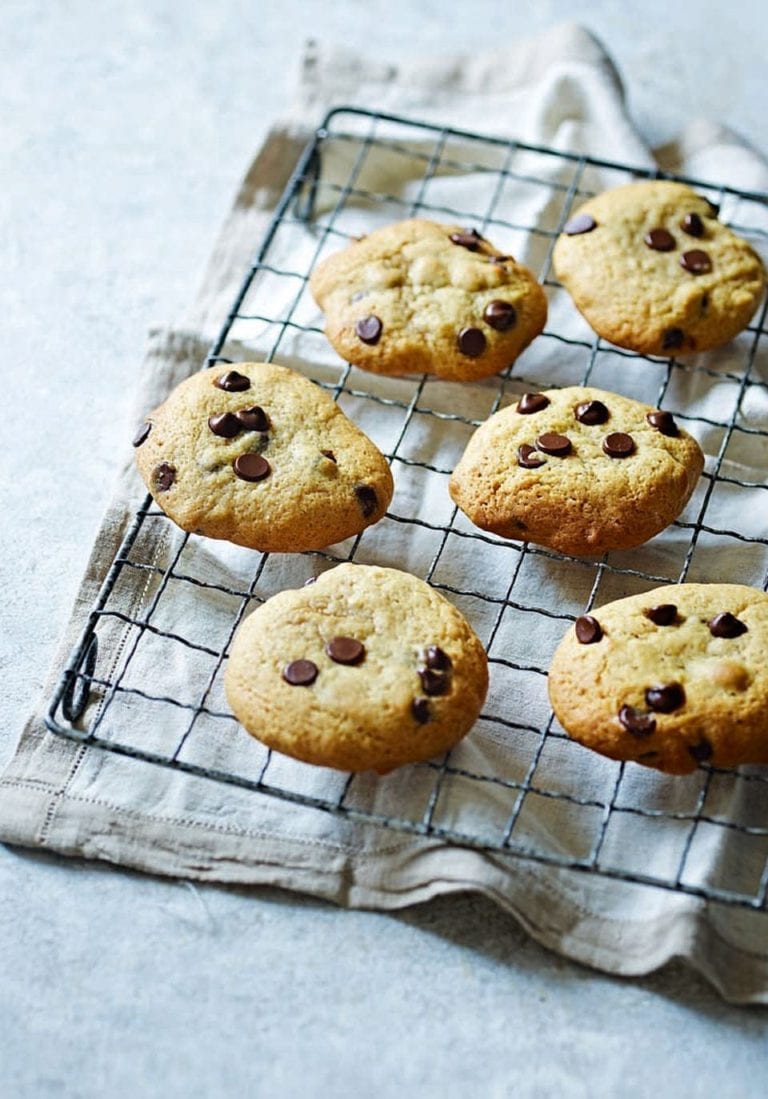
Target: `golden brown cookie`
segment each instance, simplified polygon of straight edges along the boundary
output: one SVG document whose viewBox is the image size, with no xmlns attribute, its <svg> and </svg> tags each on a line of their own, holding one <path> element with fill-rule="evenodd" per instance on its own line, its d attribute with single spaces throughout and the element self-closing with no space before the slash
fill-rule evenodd
<svg viewBox="0 0 768 1099">
<path fill-rule="evenodd" d="M 487 662 L 483 646 L 458 610 L 420 579 L 395 569 L 343 563 L 303 588 L 283 592 L 269 599 L 243 622 L 234 639 L 225 677 L 226 696 L 237 718 L 251 734 L 274 749 L 305 762 L 350 771 L 373 769 L 382 773 L 406 763 L 429 759 L 451 747 L 469 731 L 480 711 L 488 685 Z"/>
<path fill-rule="evenodd" d="M 420 219 L 411 219 L 378 229 L 324 260 L 311 275 L 310 289 L 326 316 L 326 336 L 342 358 L 368 371 L 385 374 L 431 373 L 447 379 L 467 381 L 495 374 L 508 366 L 544 327 L 547 311 L 546 297 L 531 271 L 503 254 L 474 230 Z"/>
<path fill-rule="evenodd" d="M 677 352 L 694 352 L 717 347 L 728 341 L 747 325 L 762 297 L 765 286 L 765 271 L 761 260 L 748 243 L 718 221 L 718 209 L 686 185 L 666 181 L 637 182 L 605 192 L 583 204 L 565 226 L 552 254 L 555 272 L 590 325 L 600 336 L 619 346 L 647 354 L 668 355 Z"/>
<path fill-rule="evenodd" d="M 684 507 L 703 469 L 703 455 L 696 441 L 676 424 L 671 414 L 615 394 L 589 387 L 570 387 L 523 395 L 517 403 L 491 416 L 473 435 L 448 484 L 451 497 L 474 524 L 504 537 L 533 542 L 573 555 L 593 554 L 640 545 L 669 525 Z"/>
<path fill-rule="evenodd" d="M 734 584 L 684 584 L 668 586 L 612 602 L 577 620 L 556 651 L 549 672 L 549 694 L 555 714 L 570 736 L 584 745 L 616 760 L 632 760 L 672 774 L 685 774 L 703 762 L 722 768 L 768 761 L 768 595 L 756 589 Z"/>
<path fill-rule="evenodd" d="M 301 375 L 275 364 L 241 363 L 233 367 L 208 369 L 182 382 L 147 419 L 134 440 L 139 471 L 158 505 L 183 529 L 263 551 L 292 552 L 317 549 L 358 533 L 382 517 L 394 493 L 390 469 L 382 453 L 343 413 L 329 395 Z"/>
</svg>

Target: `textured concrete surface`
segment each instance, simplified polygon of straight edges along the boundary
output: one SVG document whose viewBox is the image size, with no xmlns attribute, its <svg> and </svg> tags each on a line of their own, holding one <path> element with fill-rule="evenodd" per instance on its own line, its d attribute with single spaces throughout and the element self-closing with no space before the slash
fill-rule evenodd
<svg viewBox="0 0 768 1099">
<path fill-rule="evenodd" d="M 677 966 L 644 980 L 623 983 L 583 970 L 536 947 L 506 916 L 476 897 L 445 899 L 396 916 L 346 912 L 276 892 L 201 888 L 0 848 L 0 1094 L 11 1096 L 337 1096 L 762 1095 L 768 1066 L 767 1013 L 728 1008 L 690 972 Z M 256 3 L 247 0 L 7 2 L 0 7 L 0 155 L 2 159 L 0 312 L 3 386 L 0 553 L 3 628 L 0 637 L 0 761 L 5 759 L 43 679 L 109 490 L 117 453 L 129 431 L 132 381 L 149 327 L 172 319 L 190 296 L 241 173 L 272 120 L 289 102 L 292 73 L 304 38 L 314 34 L 397 58 L 418 49 L 437 53 L 493 48 L 505 37 L 528 34 L 575 14 L 568 0 L 409 5 L 404 0 Z M 635 10 L 616 0 L 581 4 L 577 16 L 600 35 L 623 70 L 636 120 L 652 142 L 666 140 L 696 114 L 727 121 L 768 150 L 763 78 L 768 19 L 763 5 L 647 1 Z"/>
</svg>

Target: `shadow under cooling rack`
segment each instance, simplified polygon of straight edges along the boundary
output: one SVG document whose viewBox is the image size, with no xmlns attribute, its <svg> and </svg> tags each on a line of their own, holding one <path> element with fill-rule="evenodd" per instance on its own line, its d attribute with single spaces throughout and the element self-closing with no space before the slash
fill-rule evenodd
<svg viewBox="0 0 768 1099">
<path fill-rule="evenodd" d="M 762 911 L 768 895 L 768 771 L 756 767 L 730 772 L 702 765 L 691 777 L 673 778 L 604 759 L 571 742 L 554 720 L 546 696 L 546 674 L 553 647 L 576 617 L 613 598 L 687 580 L 734 581 L 767 587 L 768 360 L 764 349 L 765 311 L 728 348 L 689 359 L 643 357 L 608 345 L 588 329 L 551 273 L 552 248 L 573 207 L 598 190 L 655 174 L 630 166 L 348 107 L 330 113 L 302 154 L 218 337 L 200 366 L 252 358 L 289 364 L 328 390 L 389 457 L 397 487 L 390 511 L 378 525 L 326 552 L 272 556 L 220 545 L 178 531 L 147 496 L 135 515 L 50 704 L 47 725 L 53 732 L 95 747 L 345 818 L 494 853 L 676 891 Z M 397 566 L 419 575 L 459 606 L 487 647 L 492 680 L 486 707 L 474 731 L 446 757 L 384 776 L 338 774 L 285 759 L 244 734 L 225 705 L 221 678 L 235 630 L 248 611 L 283 588 L 298 585 L 341 560 Z M 480 533 L 451 505 L 446 480 L 476 425 L 529 389 L 581 384 L 601 386 L 672 411 L 699 440 L 708 458 L 700 484 L 677 523 L 638 550 L 583 560 Z M 471 226 L 536 271 L 551 300 L 548 327 L 511 369 L 478 383 L 448 383 L 429 377 L 387 378 L 364 373 L 338 359 L 327 343 L 307 284 L 312 269 L 325 255 L 380 224 L 417 215 Z M 721 216 L 766 255 L 768 239 L 766 196 L 701 181 L 690 181 L 722 209 Z"/>
</svg>

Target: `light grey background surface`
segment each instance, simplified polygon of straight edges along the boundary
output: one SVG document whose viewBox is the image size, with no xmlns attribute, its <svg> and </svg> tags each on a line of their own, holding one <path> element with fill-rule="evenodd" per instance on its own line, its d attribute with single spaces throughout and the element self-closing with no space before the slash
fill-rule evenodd
<svg viewBox="0 0 768 1099">
<path fill-rule="evenodd" d="M 132 387 L 148 328 L 175 319 L 192 293 L 240 176 L 271 123 L 287 107 L 302 42 L 310 35 L 344 41 L 379 57 L 488 49 L 575 15 L 600 35 L 624 73 L 634 117 L 651 142 L 664 141 L 698 114 L 730 123 L 768 151 L 764 80 L 768 16 L 763 3 L 593 2 L 445 2 L 315 2 L 246 0 L 6 2 L 0 6 L 0 191 L 2 434 L 0 762 L 5 760 L 44 679 L 129 431 Z M 682 966 L 633 983 L 608 979 L 550 955 L 528 940 L 509 917 L 476 897 L 447 898 L 395 916 L 344 912 L 283 893 L 200 888 L 0 847 L 0 1096 L 335 1096 L 764 1095 L 768 1062 L 768 1014 L 728 1007 Z"/>
</svg>

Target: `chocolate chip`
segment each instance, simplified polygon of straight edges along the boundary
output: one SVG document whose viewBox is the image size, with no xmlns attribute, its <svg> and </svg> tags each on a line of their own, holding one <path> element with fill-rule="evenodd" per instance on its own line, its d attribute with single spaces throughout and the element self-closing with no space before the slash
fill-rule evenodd
<svg viewBox="0 0 768 1099">
<path fill-rule="evenodd" d="M 537 468 L 546 463 L 546 459 L 531 446 L 526 443 L 518 447 L 517 454 L 517 462 L 520 467 L 532 469 Z"/>
<path fill-rule="evenodd" d="M 697 745 L 688 745 L 688 751 L 695 761 L 699 763 L 705 762 L 711 758 L 713 754 L 713 749 L 710 743 L 703 737 Z"/>
<path fill-rule="evenodd" d="M 378 500 L 376 492 L 371 486 L 361 484 L 357 484 L 354 489 L 355 496 L 362 512 L 363 517 L 367 518 L 374 514 L 378 507 Z"/>
<path fill-rule="evenodd" d="M 474 229 L 469 229 L 456 232 L 450 234 L 450 240 L 455 244 L 465 248 L 472 252 L 477 252 L 483 239 L 479 233 Z"/>
<path fill-rule="evenodd" d="M 270 425 L 269 418 L 263 408 L 259 406 L 252 406 L 251 408 L 240 410 L 234 413 L 243 430 L 251 431 L 268 432 Z"/>
<path fill-rule="evenodd" d="M 679 434 L 679 429 L 672 415 L 668 411 L 660 410 L 656 410 L 646 414 L 646 419 L 648 423 L 662 434 L 669 437 L 677 437 Z"/>
<path fill-rule="evenodd" d="M 604 453 L 611 458 L 620 459 L 628 458 L 635 450 L 635 445 L 634 441 L 630 435 L 622 432 L 616 432 L 608 435 L 603 439 L 602 446 Z"/>
<path fill-rule="evenodd" d="M 418 667 L 417 671 L 421 680 L 422 688 L 426 694 L 431 696 L 444 694 L 450 689 L 451 681 L 452 662 L 450 657 L 443 649 L 436 645 L 429 645 L 422 653 L 422 665 Z"/>
<path fill-rule="evenodd" d="M 329 460 L 335 464 L 337 464 L 337 460 L 333 451 L 331 450 L 321 450 L 321 454 Z"/>
<path fill-rule="evenodd" d="M 444 694 L 450 689 L 450 676 L 444 672 L 436 669 L 432 669 L 428 667 L 421 667 L 417 669 L 424 692 L 430 696 L 436 696 Z"/>
<path fill-rule="evenodd" d="M 685 270 L 694 275 L 698 275 L 710 272 L 712 269 L 712 263 L 708 253 L 699 249 L 696 249 L 683 253 L 680 258 L 680 264 Z"/>
<path fill-rule="evenodd" d="M 488 261 L 493 264 L 502 265 L 513 260 L 513 257 L 510 256 L 500 255 L 488 257 Z"/>
<path fill-rule="evenodd" d="M 132 445 L 136 448 L 142 445 L 148 437 L 152 428 L 152 423 L 146 422 L 140 426 L 132 441 Z"/>
<path fill-rule="evenodd" d="M 208 425 L 211 431 L 217 436 L 230 439 L 235 437 L 241 431 L 241 425 L 237 416 L 231 412 L 226 412 L 212 416 L 208 420 Z"/>
<path fill-rule="evenodd" d="M 508 302 L 501 300 L 492 300 L 485 308 L 483 315 L 485 322 L 496 331 L 506 331 L 515 326 L 517 319 L 517 313 L 514 307 Z"/>
<path fill-rule="evenodd" d="M 656 626 L 668 626 L 674 624 L 677 620 L 677 607 L 673 604 L 661 604 L 644 611 L 645 616 L 651 620 Z"/>
<path fill-rule="evenodd" d="M 541 451 L 549 455 L 563 457 L 570 453 L 572 449 L 572 444 L 568 438 L 558 433 L 544 433 L 536 439 L 536 448 Z"/>
<path fill-rule="evenodd" d="M 516 407 L 517 412 L 524 415 L 535 413 L 544 409 L 550 404 L 549 398 L 540 393 L 524 393 L 520 399 Z"/>
<path fill-rule="evenodd" d="M 429 700 L 420 696 L 413 699 L 411 705 L 411 711 L 414 718 L 419 724 L 424 724 L 429 721 L 431 716 Z"/>
<path fill-rule="evenodd" d="M 271 473 L 271 468 L 268 462 L 261 455 L 252 453 L 247 453 L 236 458 L 233 464 L 234 471 L 238 478 L 248 482 L 257 482 L 267 477 Z"/>
<path fill-rule="evenodd" d="M 667 329 L 663 334 L 662 341 L 662 348 L 665 350 L 671 350 L 678 349 L 683 346 L 685 335 L 682 329 L 675 327 Z"/>
<path fill-rule="evenodd" d="M 240 392 L 249 389 L 251 384 L 250 379 L 244 375 L 234 370 L 225 373 L 214 379 L 214 385 L 223 390 L 231 392 Z"/>
<path fill-rule="evenodd" d="M 656 720 L 652 715 L 643 713 L 628 705 L 623 705 L 619 711 L 618 718 L 624 728 L 633 735 L 639 737 L 645 737 L 650 735 L 656 730 Z"/>
<path fill-rule="evenodd" d="M 326 653 L 334 662 L 345 665 L 355 665 L 362 662 L 366 654 L 365 646 L 358 640 L 350 637 L 338 636 L 330 640 L 326 646 Z"/>
<path fill-rule="evenodd" d="M 448 654 L 437 645 L 428 646 L 425 652 L 425 662 L 428 668 L 447 672 L 452 669 L 452 661 Z"/>
<path fill-rule="evenodd" d="M 704 234 L 704 224 L 697 213 L 690 213 L 685 215 L 680 224 L 681 229 L 687 234 L 696 238 L 701 238 Z"/>
<path fill-rule="evenodd" d="M 366 344 L 370 345 L 374 345 L 378 342 L 382 332 L 382 321 L 376 316 L 371 314 L 359 319 L 355 323 L 355 331 L 359 339 Z"/>
<path fill-rule="evenodd" d="M 311 660 L 300 659 L 292 662 L 285 666 L 282 673 L 282 678 L 289 684 L 295 686 L 307 686 L 312 684 L 317 677 L 319 669 Z"/>
<path fill-rule="evenodd" d="M 595 220 L 588 214 L 578 214 L 567 221 L 563 227 L 563 232 L 567 235 L 578 235 L 590 232 L 596 228 L 597 224 Z"/>
<path fill-rule="evenodd" d="M 609 410 L 603 403 L 597 400 L 593 400 L 583 403 L 577 406 L 575 412 L 576 419 L 580 422 L 587 425 L 597 425 L 605 423 L 609 417 Z"/>
<path fill-rule="evenodd" d="M 465 327 L 458 333 L 457 340 L 457 344 L 460 351 L 468 357 L 474 358 L 482 355 L 486 348 L 486 337 L 480 329 L 473 327 Z"/>
<path fill-rule="evenodd" d="M 646 690 L 645 699 L 648 706 L 654 711 L 668 713 L 680 708 L 685 703 L 685 693 L 683 687 L 678 683 L 672 683 L 667 685 L 651 687 Z"/>
<path fill-rule="evenodd" d="M 602 629 L 597 619 L 590 615 L 584 615 L 577 618 L 575 624 L 575 631 L 577 639 L 581 644 L 591 644 L 599 642 L 603 636 Z"/>
<path fill-rule="evenodd" d="M 710 632 L 714 637 L 730 639 L 740 636 L 747 631 L 748 627 L 741 621 L 729 612 L 722 612 L 709 621 L 708 625 Z"/>
<path fill-rule="evenodd" d="M 674 250 L 676 242 L 672 234 L 667 230 L 663 228 L 654 228 L 645 235 L 644 240 L 647 246 L 653 250 L 664 252 Z"/>
<path fill-rule="evenodd" d="M 715 218 L 719 218 L 720 210 L 721 208 L 719 204 L 714 203 L 707 199 L 707 202 L 710 208 L 711 216 Z"/>
<path fill-rule="evenodd" d="M 175 481 L 176 475 L 176 470 L 174 466 L 166 462 L 162 462 L 153 470 L 153 478 L 157 490 L 163 492 L 167 491 L 171 488 Z"/>
</svg>

